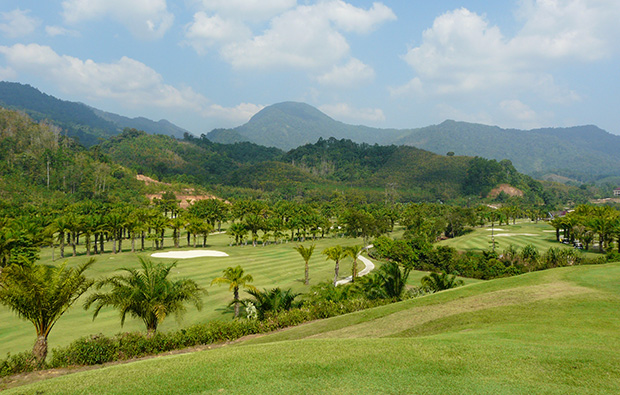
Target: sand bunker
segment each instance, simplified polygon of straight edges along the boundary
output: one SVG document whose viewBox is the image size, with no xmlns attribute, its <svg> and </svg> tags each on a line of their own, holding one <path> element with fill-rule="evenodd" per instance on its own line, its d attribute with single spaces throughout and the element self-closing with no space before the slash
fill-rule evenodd
<svg viewBox="0 0 620 395">
<path fill-rule="evenodd" d="M 493 229 L 489 228 L 485 230 L 490 231 L 504 231 L 504 229 L 496 228 Z"/>
<path fill-rule="evenodd" d="M 157 258 L 187 259 L 191 258 L 204 257 L 225 257 L 229 256 L 228 254 L 220 251 L 210 250 L 191 250 L 187 251 L 171 251 L 160 253 L 154 253 L 150 256 Z"/>
</svg>

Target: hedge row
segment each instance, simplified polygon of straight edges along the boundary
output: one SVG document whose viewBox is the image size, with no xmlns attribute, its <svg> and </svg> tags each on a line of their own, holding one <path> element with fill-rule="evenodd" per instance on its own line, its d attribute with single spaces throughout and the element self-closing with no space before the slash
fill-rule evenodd
<svg viewBox="0 0 620 395">
<path fill-rule="evenodd" d="M 123 333 L 110 337 L 101 334 L 84 337 L 76 340 L 67 346 L 53 349 L 49 360 L 42 366 L 36 366 L 30 351 L 8 356 L 0 361 L 0 377 L 39 369 L 54 368 L 81 365 L 93 365 L 135 358 L 191 347 L 235 340 L 247 335 L 265 333 L 310 321 L 348 313 L 390 303 L 388 300 L 353 299 L 341 302 L 326 301 L 305 305 L 299 308 L 268 315 L 262 321 L 241 319 L 226 322 L 214 321 L 171 332 L 158 332 L 150 336 L 140 332 Z"/>
</svg>

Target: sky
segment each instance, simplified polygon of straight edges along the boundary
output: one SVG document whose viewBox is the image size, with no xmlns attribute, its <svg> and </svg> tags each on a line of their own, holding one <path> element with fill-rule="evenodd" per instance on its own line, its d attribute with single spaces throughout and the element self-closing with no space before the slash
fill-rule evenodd
<svg viewBox="0 0 620 395">
<path fill-rule="evenodd" d="M 198 135 L 216 128 L 238 127 L 266 106 L 285 101 L 298 101 L 313 105 L 333 118 L 346 123 L 388 128 L 413 128 L 437 124 L 447 119 L 524 129 L 592 124 L 620 135 L 620 1 L 616 0 L 387 0 L 383 1 L 305 0 L 4 0 L 0 1 L 0 79 L 28 84 L 50 95 L 130 117 L 143 116 L 155 120 L 166 119 Z"/>
</svg>

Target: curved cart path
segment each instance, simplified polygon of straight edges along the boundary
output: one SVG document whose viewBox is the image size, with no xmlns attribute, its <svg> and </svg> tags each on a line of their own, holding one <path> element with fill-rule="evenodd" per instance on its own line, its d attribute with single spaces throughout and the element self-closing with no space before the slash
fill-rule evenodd
<svg viewBox="0 0 620 395">
<path fill-rule="evenodd" d="M 373 262 L 372 262 L 367 258 L 360 255 L 358 258 L 361 261 L 365 264 L 365 268 L 359 272 L 357 277 L 359 277 L 363 276 L 367 274 L 375 268 L 375 266 Z M 349 276 L 344 279 L 340 280 L 336 282 L 336 286 L 341 285 L 348 283 L 352 281 L 352 276 Z M 367 249 L 371 248 L 374 246 L 370 245 L 369 246 L 365 248 Z"/>
</svg>

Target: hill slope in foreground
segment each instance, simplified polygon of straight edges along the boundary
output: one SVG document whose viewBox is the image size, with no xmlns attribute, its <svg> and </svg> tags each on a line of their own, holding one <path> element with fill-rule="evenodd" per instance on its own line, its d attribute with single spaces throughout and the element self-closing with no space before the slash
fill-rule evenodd
<svg viewBox="0 0 620 395">
<path fill-rule="evenodd" d="M 73 393 L 337 393 L 473 393 L 487 394 L 508 393 L 620 393 L 620 264 L 562 268 L 474 284 L 412 300 L 304 325 L 264 336 L 247 339 L 230 346 L 189 354 L 163 357 L 69 375 L 14 389 L 18 392 Z"/>
</svg>

